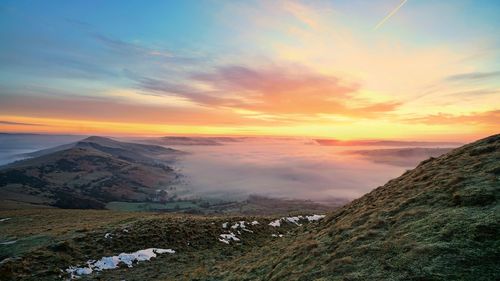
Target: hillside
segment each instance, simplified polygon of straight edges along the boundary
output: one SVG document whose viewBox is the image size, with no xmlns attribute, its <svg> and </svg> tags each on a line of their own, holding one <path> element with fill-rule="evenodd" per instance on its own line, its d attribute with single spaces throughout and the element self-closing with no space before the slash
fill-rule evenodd
<svg viewBox="0 0 500 281">
<path fill-rule="evenodd" d="M 77 142 L 40 151 L 30 154 L 31 158 L 9 164 L 0 168 L 0 198 L 5 201 L 52 206 L 66 208 L 103 208 L 108 201 L 149 201 L 158 199 L 158 196 L 168 197 L 169 187 L 178 175 L 167 165 L 181 152 L 159 146 L 138 144 L 121 142 L 101 137 L 90 137 Z M 159 189 L 166 191 L 158 195 Z"/>
<path fill-rule="evenodd" d="M 218 278 L 233 280 L 240 275 L 242 280 L 500 280 L 500 268 L 498 262 L 500 255 L 500 135 L 495 135 L 454 150 L 440 157 L 423 161 L 419 166 L 347 205 L 329 216 L 314 232 L 304 231 L 293 240 L 257 249 L 239 259 L 218 267 Z"/>
<path fill-rule="evenodd" d="M 423 161 L 419 166 L 323 218 L 318 215 L 289 217 L 237 216 L 196 216 L 181 214 L 132 213 L 89 210 L 34 210 L 0 211 L 0 248 L 1 252 L 0 275 L 5 280 L 63 280 L 76 274 L 83 280 L 478 280 L 499 280 L 500 234 L 499 198 L 500 194 L 500 135 L 495 135 L 454 150 L 442 156 Z"/>
</svg>

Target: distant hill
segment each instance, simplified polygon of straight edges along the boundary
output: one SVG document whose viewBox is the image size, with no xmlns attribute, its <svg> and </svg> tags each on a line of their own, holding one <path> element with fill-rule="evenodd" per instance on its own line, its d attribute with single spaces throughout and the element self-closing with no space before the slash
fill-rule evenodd
<svg viewBox="0 0 500 281">
<path fill-rule="evenodd" d="M 142 142 L 160 145 L 222 145 L 226 142 L 237 142 L 242 140 L 241 138 L 225 137 L 195 137 L 173 136 L 168 136 L 164 137 L 146 139 L 140 141 Z"/>
<path fill-rule="evenodd" d="M 438 147 L 442 146 L 453 147 L 457 147 L 464 144 L 459 142 L 438 142 L 416 141 L 405 141 L 383 140 L 358 140 L 346 141 L 331 139 L 315 139 L 314 141 L 320 145 L 329 146 L 400 146 L 407 147 L 430 146 Z"/>
<path fill-rule="evenodd" d="M 437 157 L 448 152 L 452 150 L 452 148 L 428 148 L 417 147 L 413 148 L 404 148 L 384 149 L 362 150 L 358 150 L 348 151 L 349 154 L 359 155 L 373 162 L 387 164 L 397 166 L 410 167 L 414 167 L 420 162 L 431 157 Z"/>
<path fill-rule="evenodd" d="M 73 148 L 91 148 L 108 153 L 114 156 L 136 162 L 141 161 L 154 161 L 160 156 L 166 156 L 170 159 L 175 155 L 181 154 L 183 152 L 157 145 L 150 145 L 119 141 L 108 138 L 96 136 L 92 136 L 73 143 L 62 145 L 47 149 L 41 150 L 31 153 L 25 155 L 29 157 L 37 157 L 55 152 Z"/>
<path fill-rule="evenodd" d="M 89 137 L 77 142 L 31 153 L 27 155 L 33 158 L 15 162 L 0 168 L 0 199 L 33 204 L 47 205 L 65 208 L 103 208 L 108 201 L 140 201 L 155 200 L 168 197 L 171 183 L 176 179 L 177 175 L 167 164 L 183 152 L 159 146 L 121 142 L 107 138 L 99 137 Z"/>
</svg>

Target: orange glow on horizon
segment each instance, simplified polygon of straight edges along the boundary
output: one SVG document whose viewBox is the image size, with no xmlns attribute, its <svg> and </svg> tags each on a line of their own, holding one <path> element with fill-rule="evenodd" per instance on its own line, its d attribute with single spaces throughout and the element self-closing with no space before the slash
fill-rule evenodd
<svg viewBox="0 0 500 281">
<path fill-rule="evenodd" d="M 259 126 L 234 127 L 173 125 L 160 124 L 128 123 L 81 120 L 36 118 L 5 116 L 0 116 L 0 120 L 7 120 L 13 124 L 0 124 L 0 131 L 10 133 L 72 134 L 83 135 L 126 136 L 136 136 L 153 137 L 173 135 L 196 136 L 237 136 L 288 137 L 327 138 L 343 140 L 378 139 L 425 140 L 469 141 L 497 133 L 494 127 L 479 129 L 475 126 L 463 126 L 462 131 L 458 133 L 448 132 L 445 125 L 431 125 L 381 123 L 377 121 L 362 121 L 367 123 L 364 131 L 359 133 L 359 124 L 352 124 L 336 125 L 334 130 L 327 124 L 318 125 L 298 124 L 289 127 Z M 412 135 L 401 135 L 399 131 L 410 128 L 414 130 Z M 369 125 L 376 123 L 375 127 Z"/>
</svg>

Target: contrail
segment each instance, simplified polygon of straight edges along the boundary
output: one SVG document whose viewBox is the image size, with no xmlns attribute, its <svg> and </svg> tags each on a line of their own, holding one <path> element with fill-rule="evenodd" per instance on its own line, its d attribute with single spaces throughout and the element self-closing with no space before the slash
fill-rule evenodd
<svg viewBox="0 0 500 281">
<path fill-rule="evenodd" d="M 374 27 L 374 30 L 376 30 L 381 27 L 384 23 L 396 13 L 408 0 L 402 0 L 400 4 L 394 9 L 384 18 Z"/>
</svg>

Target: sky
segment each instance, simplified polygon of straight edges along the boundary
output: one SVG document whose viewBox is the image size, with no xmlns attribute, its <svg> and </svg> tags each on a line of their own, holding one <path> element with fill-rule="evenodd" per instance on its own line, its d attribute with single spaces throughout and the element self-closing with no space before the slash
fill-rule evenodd
<svg viewBox="0 0 500 281">
<path fill-rule="evenodd" d="M 429 1 L 425 0 L 325 1 L 103 1 L 48 1 L 0 0 L 0 132 L 19 132 L 119 135 L 251 135 L 317 137 L 343 139 L 403 139 L 470 140 L 500 132 L 500 1 Z"/>
</svg>

